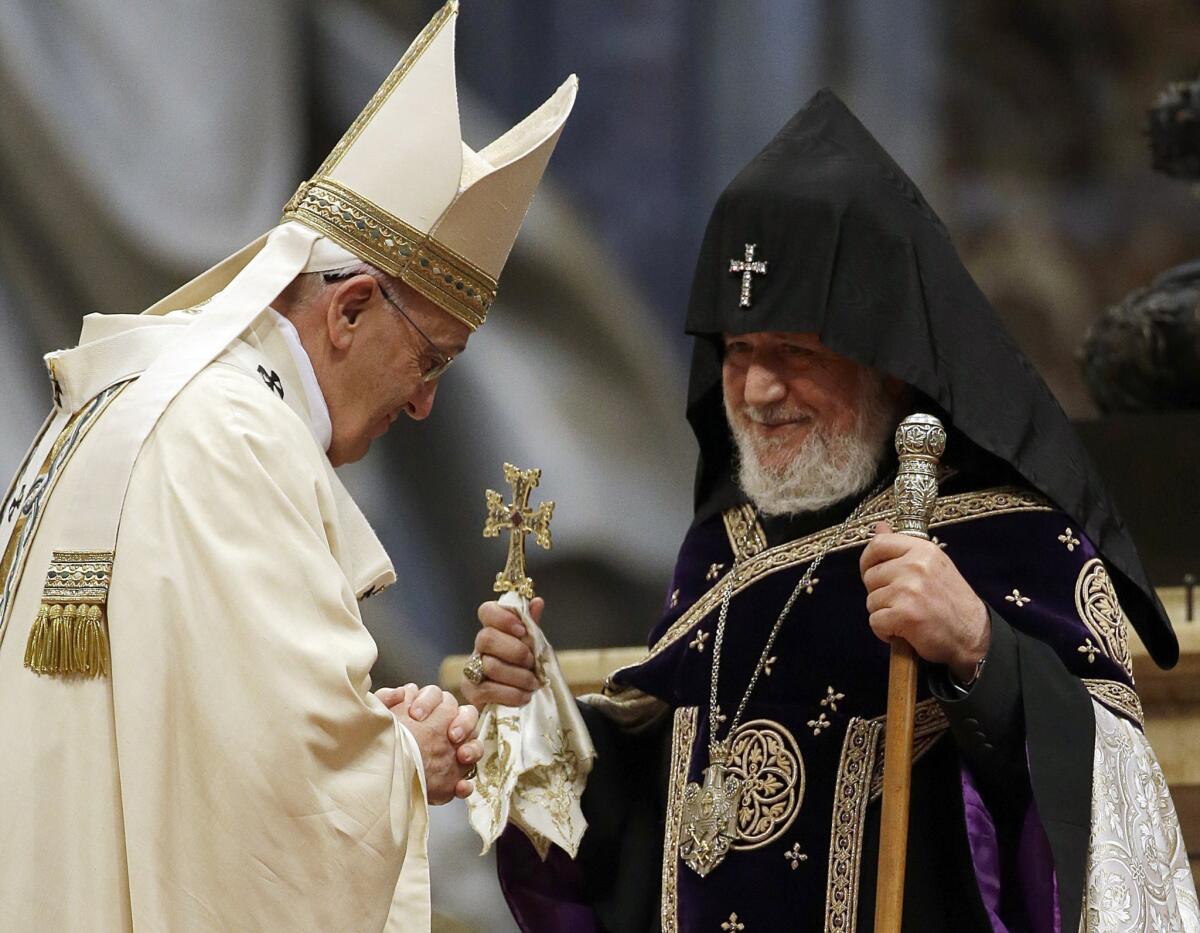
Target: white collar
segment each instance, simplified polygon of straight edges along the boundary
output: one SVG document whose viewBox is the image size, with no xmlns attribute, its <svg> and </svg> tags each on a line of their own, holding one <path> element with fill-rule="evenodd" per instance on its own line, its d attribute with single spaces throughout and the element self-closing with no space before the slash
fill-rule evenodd
<svg viewBox="0 0 1200 933">
<path fill-rule="evenodd" d="M 311 360 L 303 346 L 298 331 L 292 322 L 273 308 L 268 308 L 276 327 L 282 336 L 293 359 L 306 398 L 310 430 L 323 450 L 328 451 L 332 440 L 332 426 L 328 408 L 315 373 Z"/>
</svg>

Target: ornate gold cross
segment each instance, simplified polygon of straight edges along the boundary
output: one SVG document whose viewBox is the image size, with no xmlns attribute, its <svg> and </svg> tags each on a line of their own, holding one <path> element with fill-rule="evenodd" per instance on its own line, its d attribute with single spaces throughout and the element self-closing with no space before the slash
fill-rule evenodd
<svg viewBox="0 0 1200 933">
<path fill-rule="evenodd" d="M 512 489 L 512 502 L 505 507 L 501 493 L 488 489 L 486 493 L 487 513 L 483 537 L 497 537 L 503 529 L 510 531 L 508 556 L 504 570 L 497 574 L 493 589 L 500 593 L 513 591 L 530 600 L 534 597 L 533 580 L 525 574 L 525 535 L 534 533 L 537 544 L 547 550 L 552 547 L 550 524 L 555 502 L 549 501 L 541 503 L 535 512 L 528 506 L 530 492 L 539 484 L 541 469 L 520 470 L 508 462 L 504 466 L 505 479 Z"/>
</svg>

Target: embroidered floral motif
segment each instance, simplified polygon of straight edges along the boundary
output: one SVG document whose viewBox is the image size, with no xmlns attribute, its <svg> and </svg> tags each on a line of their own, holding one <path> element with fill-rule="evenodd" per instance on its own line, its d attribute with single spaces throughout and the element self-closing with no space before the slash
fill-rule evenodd
<svg viewBox="0 0 1200 933">
<path fill-rule="evenodd" d="M 680 596 L 680 589 L 676 589 L 670 594 L 669 604 L 669 608 L 673 609 L 677 607 Z"/>
<path fill-rule="evenodd" d="M 715 580 L 719 577 L 721 572 L 724 568 L 724 564 L 713 562 L 710 566 L 706 574 L 706 580 L 711 581 Z"/>
<path fill-rule="evenodd" d="M 1090 637 L 1086 639 L 1085 643 L 1077 648 L 1077 652 L 1087 655 L 1088 664 L 1094 663 L 1095 658 L 1099 650 L 1092 642 Z"/>
<path fill-rule="evenodd" d="M 1098 559 L 1093 559 L 1084 564 L 1076 581 L 1075 598 L 1077 612 L 1080 619 L 1095 638 L 1096 649 L 1120 665 L 1132 679 L 1133 674 L 1131 653 L 1128 644 L 1125 618 L 1112 583 L 1102 562 Z"/>
<path fill-rule="evenodd" d="M 844 694 L 840 692 L 836 692 L 832 686 L 827 686 L 827 694 L 820 702 L 820 706 L 826 706 L 832 711 L 836 712 L 838 709 L 837 703 L 845 698 Z"/>
<path fill-rule="evenodd" d="M 810 582 L 805 588 L 805 593 L 808 595 L 812 595 L 815 586 L 821 582 L 819 578 L 814 577 Z"/>
<path fill-rule="evenodd" d="M 930 539 L 932 543 L 938 547 L 943 550 L 947 548 L 947 543 L 940 540 L 938 536 L 934 535 Z"/>
<path fill-rule="evenodd" d="M 1093 702 L 1096 724 L 1094 749 L 1092 810 L 1083 925 L 1084 933 L 1115 933 L 1127 930 L 1193 931 L 1200 928 L 1200 911 L 1177 815 L 1160 766 L 1143 734 L 1134 726 Z"/>
<path fill-rule="evenodd" d="M 752 850 L 770 844 L 790 828 L 800 810 L 805 790 L 805 769 L 799 748 L 792 734 L 780 724 L 769 720 L 754 720 L 739 727 L 731 743 L 729 772 L 741 781 L 742 792 L 737 811 L 737 837 L 731 847 L 735 850 Z"/>
<path fill-rule="evenodd" d="M 777 656 L 771 656 L 764 661 L 763 673 L 767 676 L 771 676 L 772 672 L 773 666 L 777 660 Z"/>
<path fill-rule="evenodd" d="M 1057 537 L 1057 540 L 1064 544 L 1069 552 L 1073 552 L 1076 546 L 1080 545 L 1080 540 L 1075 536 L 1071 527 L 1067 527 L 1064 532 Z"/>
<path fill-rule="evenodd" d="M 808 860 L 808 856 L 802 852 L 798 841 L 789 850 L 784 853 L 785 860 L 789 861 L 792 870 L 797 870 L 800 864 Z"/>
<path fill-rule="evenodd" d="M 729 919 L 721 924 L 721 930 L 730 932 L 735 931 L 744 931 L 746 928 L 744 924 L 739 921 L 737 913 L 733 911 L 730 915 Z"/>
<path fill-rule="evenodd" d="M 827 719 L 826 714 L 822 712 L 817 719 L 807 721 L 806 725 L 813 730 L 813 735 L 818 736 L 833 724 Z"/>
<path fill-rule="evenodd" d="M 710 634 L 703 630 L 698 630 L 695 637 L 689 644 L 689 648 L 693 649 L 700 653 L 704 652 L 705 644 Z"/>
<path fill-rule="evenodd" d="M 1005 600 L 1015 604 L 1017 608 L 1022 608 L 1028 603 L 1032 601 L 1031 598 L 1022 595 L 1018 589 L 1013 589 L 1012 593 L 1006 596 L 1005 595 Z"/>
</svg>

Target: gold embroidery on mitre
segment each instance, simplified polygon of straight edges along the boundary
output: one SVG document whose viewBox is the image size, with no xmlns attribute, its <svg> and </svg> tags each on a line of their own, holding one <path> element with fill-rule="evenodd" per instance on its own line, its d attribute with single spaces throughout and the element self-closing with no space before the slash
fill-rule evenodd
<svg viewBox="0 0 1200 933">
<path fill-rule="evenodd" d="M 111 579 L 114 554 L 110 551 L 54 551 L 45 582 L 41 606 L 28 639 L 23 665 L 39 674 L 97 677 L 108 673 L 110 656 L 105 611 Z"/>
<path fill-rule="evenodd" d="M 805 770 L 802 756 L 795 738 L 782 724 L 768 720 L 753 720 L 739 727 L 732 740 L 728 770 L 741 781 L 742 792 L 737 811 L 737 837 L 731 845 L 732 850 L 753 850 L 767 845 L 789 830 L 798 815 L 805 793 Z"/>
<path fill-rule="evenodd" d="M 452 0 L 443 5 L 417 36 L 401 59 L 389 74 L 320 166 L 315 177 L 325 176 L 337 167 L 348 149 L 430 45 L 458 8 L 457 0 Z"/>
<path fill-rule="evenodd" d="M 1125 618 L 1114 587 L 1101 560 L 1094 558 L 1083 565 L 1076 582 L 1075 601 L 1079 618 L 1096 639 L 1100 651 L 1122 667 L 1132 680 L 1133 675 L 1132 656 L 1128 645 Z"/>
<path fill-rule="evenodd" d="M 283 219 L 296 219 L 316 229 L 389 274 L 397 276 L 473 329 L 482 324 L 496 291 L 495 281 L 452 251 L 350 189 L 329 179 L 351 146 L 458 9 L 456 2 L 448 2 L 435 14 L 311 178 L 302 184 L 284 208 Z"/>
<path fill-rule="evenodd" d="M 399 218 L 345 186 L 331 179 L 318 177 L 302 184 L 284 210 L 284 219 L 296 219 L 321 232 L 388 274 L 399 278 L 475 331 L 484 321 L 497 292 L 497 281 L 472 263 L 431 236 L 418 231 Z"/>
</svg>

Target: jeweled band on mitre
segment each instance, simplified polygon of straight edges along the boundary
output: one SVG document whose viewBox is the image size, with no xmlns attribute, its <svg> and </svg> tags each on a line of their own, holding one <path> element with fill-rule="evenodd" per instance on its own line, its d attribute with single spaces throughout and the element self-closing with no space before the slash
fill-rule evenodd
<svg viewBox="0 0 1200 933">
<path fill-rule="evenodd" d="M 387 274 L 396 276 L 474 330 L 483 323 L 496 294 L 497 282 L 480 269 L 431 236 L 419 232 L 399 218 L 348 188 L 330 179 L 317 178 L 303 183 L 286 205 L 283 215 L 285 220 L 296 220 L 318 230 Z"/>
</svg>

